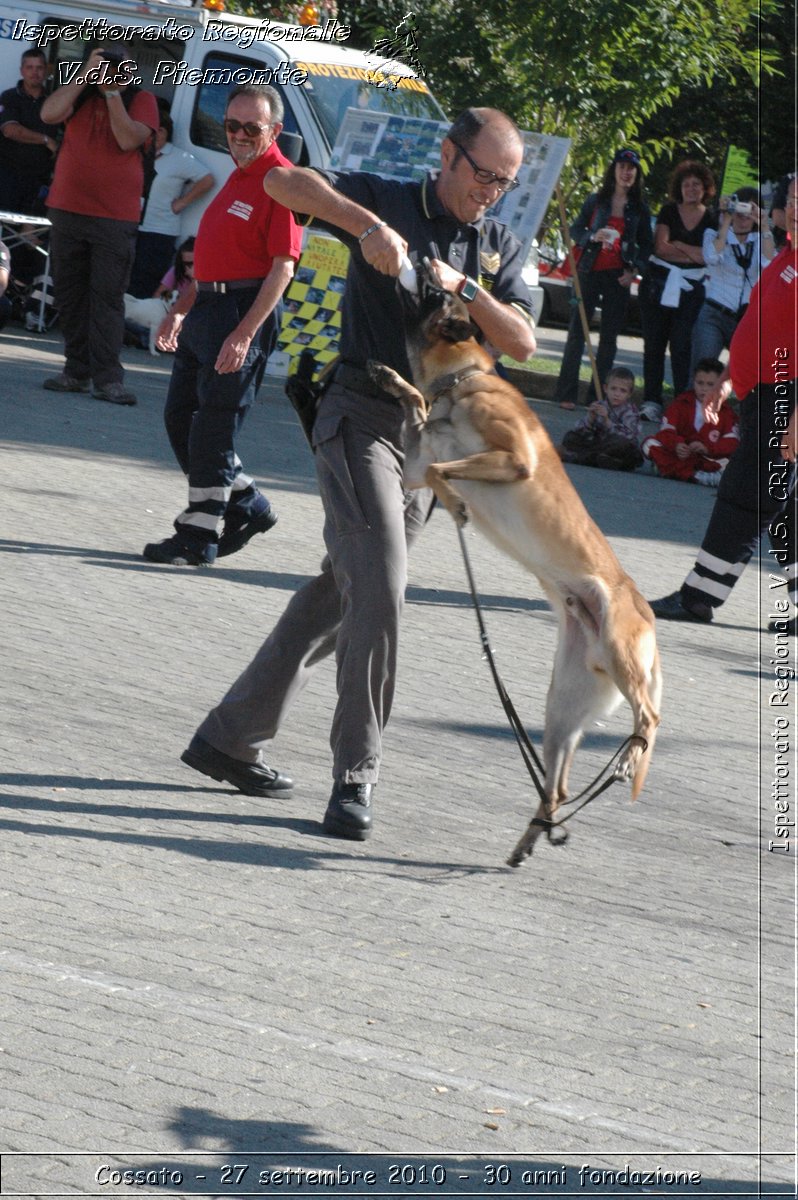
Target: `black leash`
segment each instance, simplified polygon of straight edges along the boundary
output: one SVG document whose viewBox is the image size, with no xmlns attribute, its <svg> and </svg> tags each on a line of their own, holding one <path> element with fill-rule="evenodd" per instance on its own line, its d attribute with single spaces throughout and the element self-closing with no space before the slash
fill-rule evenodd
<svg viewBox="0 0 798 1200">
<path fill-rule="evenodd" d="M 522 757 L 541 801 L 545 803 L 546 797 L 544 787 L 545 769 L 525 729 L 499 674 L 489 640 L 478 595 L 462 526 L 458 524 L 457 528 L 467 577 L 477 620 L 483 651 L 488 662 L 501 703 L 517 742 Z M 576 808 L 558 821 L 552 821 L 545 818 L 536 818 L 530 823 L 542 827 L 551 841 L 551 830 L 564 824 L 617 781 L 614 769 L 627 747 L 634 741 L 642 742 L 645 750 L 647 741 L 638 734 L 631 734 L 621 744 L 598 775 L 579 793 L 562 802 L 562 806 L 577 804 Z"/>
<path fill-rule="evenodd" d="M 468 581 L 475 610 L 483 652 L 488 662 L 501 703 L 517 742 L 522 757 L 541 801 L 546 800 L 543 782 L 545 771 L 543 764 L 526 732 L 510 697 L 499 674 L 489 640 L 477 592 L 462 526 L 457 526 Z"/>
</svg>

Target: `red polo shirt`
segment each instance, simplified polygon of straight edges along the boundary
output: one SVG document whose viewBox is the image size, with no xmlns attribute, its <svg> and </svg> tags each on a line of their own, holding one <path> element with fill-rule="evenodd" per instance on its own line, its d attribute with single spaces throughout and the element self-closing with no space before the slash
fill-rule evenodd
<svg viewBox="0 0 798 1200">
<path fill-rule="evenodd" d="M 730 345 L 729 372 L 735 394 L 742 400 L 760 383 L 770 386 L 784 378 L 784 371 L 790 380 L 798 376 L 798 249 L 788 244 L 764 270 L 752 292 L 747 310 L 737 326 Z"/>
<path fill-rule="evenodd" d="M 199 282 L 224 281 L 267 277 L 275 257 L 290 257 L 297 261 L 301 251 L 302 232 L 290 211 L 265 194 L 263 187 L 264 176 L 273 167 L 291 165 L 273 143 L 265 153 L 245 167 L 236 167 L 218 195 L 211 201 L 200 222 L 194 250 L 195 261 L 194 274 Z"/>
<path fill-rule="evenodd" d="M 96 94 L 87 99 L 66 122 L 64 139 L 57 158 L 54 177 L 47 199 L 48 207 L 82 215 L 136 222 L 140 220 L 143 183 L 143 162 L 141 149 L 121 150 L 113 134 L 108 113 L 108 103 L 102 95 Z M 128 112 L 129 117 L 157 132 L 159 125 L 158 109 L 154 95 L 140 90 L 132 99 Z"/>
</svg>

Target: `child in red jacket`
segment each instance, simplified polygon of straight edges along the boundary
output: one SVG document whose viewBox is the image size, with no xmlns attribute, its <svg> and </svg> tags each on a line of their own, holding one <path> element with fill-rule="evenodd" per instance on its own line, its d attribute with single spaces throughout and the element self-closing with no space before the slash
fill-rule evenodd
<svg viewBox="0 0 798 1200">
<path fill-rule="evenodd" d="M 707 421 L 706 406 L 709 397 L 715 392 L 723 367 L 720 361 L 705 357 L 696 364 L 693 389 L 678 396 L 665 411 L 659 431 L 644 441 L 642 448 L 644 456 L 654 463 L 660 476 L 716 487 L 726 464 L 739 443 L 736 414 L 725 405 L 719 410 L 717 425 Z"/>
</svg>

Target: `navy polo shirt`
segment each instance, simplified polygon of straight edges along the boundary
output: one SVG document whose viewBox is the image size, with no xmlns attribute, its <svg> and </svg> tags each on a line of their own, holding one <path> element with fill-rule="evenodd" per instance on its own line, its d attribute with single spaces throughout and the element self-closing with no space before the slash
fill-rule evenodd
<svg viewBox="0 0 798 1200">
<path fill-rule="evenodd" d="M 529 291 L 521 276 L 523 260 L 520 242 L 504 225 L 489 217 L 472 224 L 462 224 L 443 207 L 435 190 L 435 175 L 429 175 L 422 181 L 405 182 L 383 179 L 371 173 L 340 173 L 325 171 L 321 173 L 342 195 L 370 210 L 405 238 L 413 261 L 436 257 L 475 279 L 500 302 L 512 304 L 529 317 L 533 310 Z M 404 318 L 396 280 L 375 270 L 365 262 L 357 239 L 319 220 L 317 224 L 334 234 L 352 250 L 342 307 L 341 356 L 345 361 L 362 367 L 371 358 L 392 367 L 405 378 L 411 377 L 403 336 Z"/>
<path fill-rule="evenodd" d="M 57 138 L 60 126 L 47 124 L 41 120 L 40 111 L 48 94 L 44 92 L 38 97 L 32 97 L 25 90 L 20 80 L 16 87 L 3 92 L 0 96 L 0 127 L 8 122 L 17 122 L 23 127 L 53 139 Z M 49 179 L 54 157 L 44 144 L 22 143 L 14 141 L 0 134 L 0 164 L 21 174 L 44 182 Z"/>
</svg>

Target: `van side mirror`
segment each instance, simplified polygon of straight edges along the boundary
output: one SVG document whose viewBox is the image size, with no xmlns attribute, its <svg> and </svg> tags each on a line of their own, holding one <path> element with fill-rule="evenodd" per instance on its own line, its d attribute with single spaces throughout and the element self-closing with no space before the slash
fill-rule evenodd
<svg viewBox="0 0 798 1200">
<path fill-rule="evenodd" d="M 304 144 L 304 139 L 300 134 L 283 130 L 279 135 L 277 139 L 277 145 L 282 154 L 294 165 L 298 165 L 301 157 Z"/>
</svg>

